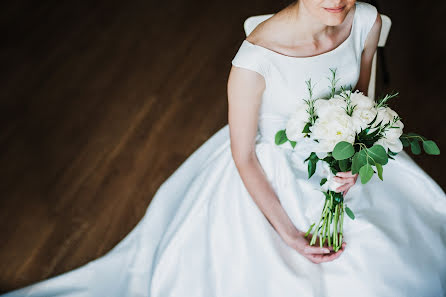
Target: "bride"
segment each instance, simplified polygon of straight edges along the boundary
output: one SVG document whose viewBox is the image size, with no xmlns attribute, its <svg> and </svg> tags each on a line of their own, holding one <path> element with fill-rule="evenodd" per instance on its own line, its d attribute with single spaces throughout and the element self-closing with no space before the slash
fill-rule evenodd
<svg viewBox="0 0 446 297">
<path fill-rule="evenodd" d="M 374 177 L 366 184 L 356 183 L 357 175 L 341 172 L 336 178 L 348 204 L 355 212 L 356 219 L 344 221 L 344 235 L 346 242 L 337 253 L 327 246 L 310 246 L 303 232 L 319 216 L 323 201 L 318 182 L 326 173 L 320 165 L 312 178 L 308 179 L 305 159 L 310 152 L 299 142 L 294 150 L 288 143 L 280 145 L 274 143 L 274 133 L 283 128 L 289 116 L 300 102 L 308 96 L 305 81 L 311 79 L 314 83 L 314 97 L 323 96 L 329 93 L 327 78 L 330 68 L 335 68 L 339 77 L 338 86 L 351 86 L 365 93 L 370 79 L 371 62 L 376 49 L 381 27 L 380 15 L 373 5 L 352 0 L 297 0 L 261 23 L 243 40 L 234 58 L 228 80 L 228 123 L 204 143 L 161 185 L 140 222 L 121 242 L 105 255 L 77 269 L 9 293 L 3 296 L 72 296 L 231 297 L 238 296 L 261 297 L 315 296 L 319 297 L 354 296 L 446 296 L 446 194 L 403 150 L 386 165 L 384 182 Z"/>
<path fill-rule="evenodd" d="M 346 241 L 338 252 L 331 254 L 329 249 L 309 246 L 309 242 L 304 236 L 305 232 L 297 229 L 287 215 L 274 191 L 263 172 L 255 153 L 255 140 L 257 132 L 258 112 L 266 86 L 265 78 L 260 74 L 237 67 L 232 67 L 228 82 L 229 113 L 228 117 L 231 139 L 231 148 L 234 160 L 243 181 L 248 191 L 259 207 L 286 243 L 314 263 L 319 263 L 333 260 L 340 256 L 344 250 Z M 352 27 L 355 1 L 307 1 L 294 2 L 257 27 L 246 39 L 249 43 L 272 51 L 279 55 L 294 57 L 307 57 L 316 56 L 331 51 L 348 38 Z M 372 59 L 377 47 L 381 26 L 381 20 L 380 15 L 376 13 L 376 17 L 368 34 L 361 57 L 360 76 L 355 88 L 366 93 L 370 77 Z M 355 184 L 358 174 L 353 175 L 349 173 L 339 173 L 335 179 L 344 185 L 337 189 L 345 194 Z M 321 71 L 328 70 L 321 67 Z"/>
</svg>

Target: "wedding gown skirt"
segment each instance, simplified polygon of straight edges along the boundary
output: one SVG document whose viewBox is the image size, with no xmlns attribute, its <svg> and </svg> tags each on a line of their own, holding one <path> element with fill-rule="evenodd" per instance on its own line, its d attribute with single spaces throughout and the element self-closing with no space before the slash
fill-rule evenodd
<svg viewBox="0 0 446 297">
<path fill-rule="evenodd" d="M 446 196 L 440 187 L 403 151 L 384 167 L 384 182 L 375 177 L 364 186 L 359 181 L 348 193 L 344 201 L 357 215 L 354 221 L 345 216 L 344 234 L 347 245 L 343 254 L 336 261 L 314 264 L 285 244 L 247 192 L 232 159 L 228 126 L 226 125 L 211 137 L 182 164 L 161 186 L 153 198 L 143 219 L 121 242 L 105 255 L 79 268 L 61 275 L 9 293 L 3 296 L 46 296 L 89 297 L 105 296 L 166 297 L 170 296 L 193 297 L 222 297 L 355 296 L 433 296 L 446 296 Z M 287 213 L 298 229 L 304 230 L 319 217 L 324 200 L 318 185 L 324 169 L 319 163 L 315 176 L 308 180 L 306 165 L 302 161 L 309 155 L 257 139 L 256 152 L 259 160 Z"/>
</svg>

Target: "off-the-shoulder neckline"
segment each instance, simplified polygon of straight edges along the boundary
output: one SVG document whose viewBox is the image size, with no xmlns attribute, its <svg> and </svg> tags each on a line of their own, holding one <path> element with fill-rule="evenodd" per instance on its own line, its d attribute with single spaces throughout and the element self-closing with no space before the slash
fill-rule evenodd
<svg viewBox="0 0 446 297">
<path fill-rule="evenodd" d="M 262 46 L 255 44 L 252 43 L 245 39 L 244 38 L 243 43 L 247 43 L 247 44 L 263 50 L 270 53 L 290 59 L 302 60 L 315 58 L 328 55 L 333 53 L 345 46 L 353 37 L 356 23 L 357 17 L 358 2 L 355 2 L 355 5 L 353 19 L 349 34 L 349 36 L 340 44 L 336 47 L 326 52 L 319 54 L 311 56 L 299 57 L 295 56 L 291 56 L 283 54 Z"/>
</svg>

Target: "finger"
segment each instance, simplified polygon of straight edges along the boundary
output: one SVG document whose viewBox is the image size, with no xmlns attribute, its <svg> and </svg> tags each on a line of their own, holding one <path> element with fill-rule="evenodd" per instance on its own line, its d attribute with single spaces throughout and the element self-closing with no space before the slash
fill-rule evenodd
<svg viewBox="0 0 446 297">
<path fill-rule="evenodd" d="M 338 192 L 341 192 L 347 190 L 353 186 L 352 184 L 346 184 L 341 186 L 340 186 L 336 188 L 337 193 Z"/>
<path fill-rule="evenodd" d="M 333 178 L 336 182 L 343 183 L 354 183 L 355 180 L 354 177 L 335 177 L 337 176 L 333 177 Z"/>
<path fill-rule="evenodd" d="M 339 183 L 344 183 L 344 178 L 342 177 L 335 177 L 337 176 L 333 177 L 333 180 Z"/>
<path fill-rule="evenodd" d="M 304 253 L 307 254 L 326 254 L 330 253 L 330 250 L 327 248 L 322 248 L 314 246 L 309 246 L 309 245 L 304 248 Z"/>
<path fill-rule="evenodd" d="M 309 254 L 305 256 L 312 262 L 316 264 L 319 264 L 325 262 L 332 261 L 339 257 L 344 251 L 345 250 L 346 242 L 344 242 L 341 246 L 341 247 L 336 253 L 326 254 Z"/>
<path fill-rule="evenodd" d="M 309 256 L 311 260 L 315 263 L 319 263 L 328 262 L 333 260 L 338 257 L 338 256 L 340 252 L 339 250 L 337 253 L 333 253 L 328 255 L 311 255 Z"/>
<path fill-rule="evenodd" d="M 330 255 L 315 255 L 313 256 L 322 262 L 325 262 L 332 261 L 338 258 L 343 253 L 345 249 L 345 245 L 342 245 L 342 246 L 337 252 L 329 254 Z"/>
<path fill-rule="evenodd" d="M 352 177 L 355 176 L 351 174 L 351 171 L 345 172 L 340 171 L 340 172 L 337 173 L 336 176 L 345 177 Z"/>
</svg>

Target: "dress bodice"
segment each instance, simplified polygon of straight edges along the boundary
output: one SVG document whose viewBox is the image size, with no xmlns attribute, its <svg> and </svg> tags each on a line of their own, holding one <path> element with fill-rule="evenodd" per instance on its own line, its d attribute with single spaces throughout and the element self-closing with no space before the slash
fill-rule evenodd
<svg viewBox="0 0 446 297">
<path fill-rule="evenodd" d="M 349 86 L 354 88 L 358 80 L 360 72 L 361 56 L 365 41 L 377 17 L 377 9 L 370 4 L 356 1 L 352 25 L 349 36 L 337 47 L 327 52 L 315 56 L 303 57 L 296 57 L 288 56 L 249 42 L 245 38 L 232 61 L 232 65 L 254 71 L 264 76 L 266 87 L 262 96 L 262 102 L 259 112 L 258 137 L 268 142 L 274 142 L 275 133 L 279 130 L 284 129 L 290 115 L 304 99 L 308 99 L 308 91 L 305 81 L 311 79 L 313 90 L 313 98 L 322 97 L 327 97 L 330 92 L 329 86 L 330 68 L 336 68 L 336 76 L 339 80 L 336 87 Z"/>
</svg>

